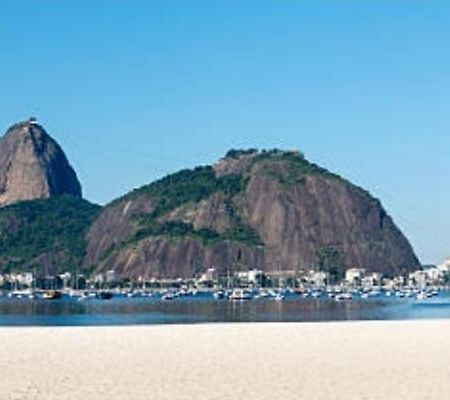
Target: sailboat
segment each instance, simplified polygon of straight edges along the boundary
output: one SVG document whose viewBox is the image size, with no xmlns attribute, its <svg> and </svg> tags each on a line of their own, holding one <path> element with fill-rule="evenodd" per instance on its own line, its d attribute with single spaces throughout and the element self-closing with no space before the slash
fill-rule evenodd
<svg viewBox="0 0 450 400">
<path fill-rule="evenodd" d="M 278 288 L 273 299 L 279 301 L 284 300 L 285 296 L 285 294 L 283 288 L 281 276 L 281 267 L 279 263 L 278 264 L 278 271 L 279 275 L 278 280 Z"/>
<path fill-rule="evenodd" d="M 252 293 L 250 291 L 238 288 L 237 289 L 233 289 L 229 297 L 229 299 L 234 301 L 251 300 L 253 297 Z"/>
</svg>

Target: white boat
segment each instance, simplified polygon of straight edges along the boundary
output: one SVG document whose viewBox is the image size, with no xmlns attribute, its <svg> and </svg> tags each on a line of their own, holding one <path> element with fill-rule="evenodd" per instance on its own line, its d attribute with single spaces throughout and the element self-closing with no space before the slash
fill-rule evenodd
<svg viewBox="0 0 450 400">
<path fill-rule="evenodd" d="M 217 290 L 219 291 L 214 291 L 213 296 L 214 298 L 218 300 L 223 299 L 227 298 L 226 297 L 226 295 L 225 291 L 221 290 Z"/>
<path fill-rule="evenodd" d="M 426 292 L 424 291 L 422 291 L 418 293 L 416 297 L 417 300 L 422 301 L 426 299 L 427 297 Z"/>
<path fill-rule="evenodd" d="M 285 296 L 283 293 L 284 292 L 279 291 L 279 293 L 278 291 L 274 297 L 275 300 L 279 301 L 284 300 Z"/>
<path fill-rule="evenodd" d="M 77 301 L 83 301 L 89 298 L 88 294 L 83 292 L 84 293 L 81 293 L 79 297 L 78 296 Z"/>
<path fill-rule="evenodd" d="M 352 300 L 352 294 L 347 292 L 343 292 L 345 293 L 341 293 L 335 296 L 335 300 L 337 301 L 341 301 Z"/>
<path fill-rule="evenodd" d="M 163 300 L 172 300 L 176 298 L 177 297 L 174 293 L 168 292 L 164 294 L 163 295 L 161 298 Z"/>
<path fill-rule="evenodd" d="M 235 301 L 250 300 L 254 297 L 252 295 L 250 292 L 243 289 L 234 289 L 231 293 L 229 297 L 229 300 Z"/>
<path fill-rule="evenodd" d="M 21 299 L 27 297 L 25 298 L 30 298 L 29 296 L 33 294 L 33 291 L 30 289 L 26 289 L 22 290 L 16 290 L 9 293 L 8 296 L 10 298 L 14 298 Z"/>
</svg>

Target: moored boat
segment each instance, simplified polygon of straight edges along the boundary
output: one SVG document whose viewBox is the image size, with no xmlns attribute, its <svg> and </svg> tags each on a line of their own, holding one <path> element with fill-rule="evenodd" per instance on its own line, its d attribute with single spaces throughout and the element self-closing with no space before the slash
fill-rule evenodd
<svg viewBox="0 0 450 400">
<path fill-rule="evenodd" d="M 97 293 L 97 297 L 102 300 L 108 300 L 112 299 L 114 294 L 112 292 L 108 291 L 101 291 Z"/>
<path fill-rule="evenodd" d="M 229 298 L 229 300 L 238 301 L 247 300 L 251 300 L 253 297 L 251 293 L 250 292 L 243 289 L 234 289 L 230 295 Z"/>
<path fill-rule="evenodd" d="M 335 297 L 336 302 L 337 301 L 341 301 L 352 300 L 352 294 L 348 292 L 344 292 L 339 294 L 338 293 Z"/>
<path fill-rule="evenodd" d="M 218 300 L 223 299 L 227 298 L 226 297 L 226 295 L 225 291 L 221 290 L 217 290 L 219 291 L 214 291 L 213 296 L 214 298 Z"/>
<path fill-rule="evenodd" d="M 42 297 L 42 298 L 46 300 L 56 300 L 61 298 L 62 297 L 62 293 L 60 291 L 54 290 L 49 290 L 45 292 L 44 293 Z"/>
</svg>

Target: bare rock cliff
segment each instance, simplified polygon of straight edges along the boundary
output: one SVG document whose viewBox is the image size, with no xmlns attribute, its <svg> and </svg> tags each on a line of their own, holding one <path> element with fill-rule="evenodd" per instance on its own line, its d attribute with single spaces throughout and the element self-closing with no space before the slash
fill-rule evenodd
<svg viewBox="0 0 450 400">
<path fill-rule="evenodd" d="M 48 135 L 44 129 L 33 120 L 13 125 L 0 140 L 0 207 L 20 201 L 51 197 L 66 194 L 81 197 L 81 187 L 75 172 L 69 163 L 61 147 Z"/>
</svg>

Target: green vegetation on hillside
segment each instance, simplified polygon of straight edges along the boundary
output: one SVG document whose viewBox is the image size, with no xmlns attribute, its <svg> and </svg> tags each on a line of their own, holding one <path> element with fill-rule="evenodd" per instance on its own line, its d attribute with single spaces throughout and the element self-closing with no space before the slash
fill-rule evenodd
<svg viewBox="0 0 450 400">
<path fill-rule="evenodd" d="M 135 242 L 150 236 L 159 236 L 178 237 L 187 236 L 201 240 L 206 244 L 214 243 L 220 239 L 220 235 L 214 231 L 206 228 L 196 229 L 190 224 L 179 221 L 171 221 L 159 222 L 152 220 L 153 221 L 146 220 L 144 224 L 140 222 L 140 226 L 137 232 L 130 239 L 131 242 Z"/>
<path fill-rule="evenodd" d="M 239 158 L 240 156 L 253 154 L 258 153 L 258 150 L 253 148 L 249 149 L 232 149 L 227 152 L 225 156 L 225 158 Z"/>
<path fill-rule="evenodd" d="M 293 186 L 297 184 L 305 183 L 305 176 L 319 176 L 329 180 L 337 181 L 345 185 L 348 189 L 380 206 L 379 200 L 373 197 L 369 192 L 362 188 L 351 183 L 339 175 L 331 172 L 307 160 L 301 152 L 293 151 L 285 151 L 274 149 L 272 150 L 262 151 L 253 159 L 253 165 L 266 161 L 267 163 L 261 171 L 277 180 L 281 184 L 284 189 L 288 190 Z M 271 167 L 271 163 L 282 163 L 284 171 L 283 174 Z"/>
<path fill-rule="evenodd" d="M 209 245 L 225 241 L 232 241 L 254 246 L 259 246 L 263 244 L 258 234 L 249 226 L 243 223 L 238 224 L 234 224 L 232 228 L 222 233 L 206 228 L 201 228 L 195 229 L 192 224 L 179 221 L 172 221 L 158 222 L 154 220 L 151 221 L 147 220 L 143 223 L 139 221 L 139 229 L 127 240 L 127 244 L 134 243 L 151 236 L 165 236 L 173 238 L 188 237 L 201 240 L 204 245 Z"/>
<path fill-rule="evenodd" d="M 319 271 L 325 272 L 329 274 L 330 283 L 333 284 L 340 281 L 344 278 L 346 267 L 344 262 L 342 256 L 341 252 L 338 247 L 332 246 L 322 246 L 316 248 L 315 252 L 316 258 L 316 266 Z"/>
<path fill-rule="evenodd" d="M 232 196 L 244 190 L 247 183 L 246 179 L 240 175 L 226 175 L 222 177 L 217 177 L 212 166 L 201 166 L 191 170 L 186 169 L 167 176 L 148 185 L 142 187 L 131 192 L 122 199 L 132 199 L 142 195 L 148 196 L 157 200 L 157 206 L 155 210 L 152 214 L 152 217 L 157 217 L 165 214 L 186 203 L 193 202 L 198 202 L 207 198 L 214 193 L 220 191 Z"/>
<path fill-rule="evenodd" d="M 326 169 L 319 166 L 307 160 L 301 152 L 293 151 L 282 151 L 274 148 L 273 150 L 263 151 L 256 156 L 254 160 L 254 164 L 266 161 L 270 162 L 265 169 L 268 173 L 273 172 L 270 168 L 270 163 L 282 163 L 287 172 L 284 176 L 277 175 L 285 184 L 292 183 L 297 183 L 299 178 L 306 175 L 318 175 L 329 179 L 333 179 L 341 181 L 345 180 L 338 175 L 330 172 Z"/>
<path fill-rule="evenodd" d="M 226 240 L 241 242 L 251 245 L 258 245 L 262 243 L 256 232 L 236 217 L 232 228 L 222 234 L 206 228 L 196 229 L 190 224 L 177 221 L 160 221 L 161 217 L 181 206 L 190 203 L 197 203 L 210 197 L 213 193 L 222 192 L 231 203 L 234 196 L 244 191 L 249 179 L 241 175 L 225 175 L 217 178 L 214 170 L 210 165 L 189 170 L 184 170 L 168 176 L 149 185 L 132 192 L 129 196 L 146 195 L 156 200 L 156 206 L 152 213 L 137 216 L 135 219 L 138 227 L 137 231 L 127 240 L 128 243 L 138 241 L 149 236 L 161 236 L 178 237 L 187 236 L 202 240 L 204 244 L 210 244 Z"/>
<path fill-rule="evenodd" d="M 78 198 L 70 196 L 62 196 L 48 199 L 27 201 L 8 206 L 0 209 L 0 272 L 6 272 L 25 269 L 24 267 L 41 269 L 45 267 L 45 261 L 35 261 L 39 257 L 51 254 L 52 258 L 57 258 L 60 263 L 57 270 L 64 271 L 72 271 L 80 266 L 85 253 L 86 245 L 86 233 L 91 223 L 98 214 L 100 207 Z"/>
</svg>

